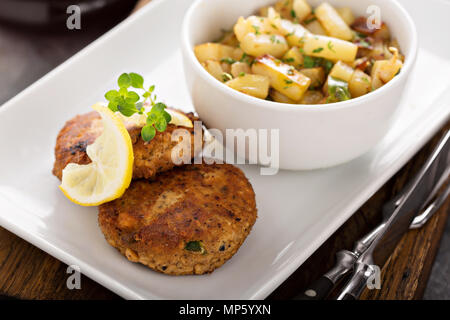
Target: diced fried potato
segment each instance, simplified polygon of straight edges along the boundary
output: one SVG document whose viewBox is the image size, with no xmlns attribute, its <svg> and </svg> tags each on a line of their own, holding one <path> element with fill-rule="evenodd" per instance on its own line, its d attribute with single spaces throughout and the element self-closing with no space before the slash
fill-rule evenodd
<svg viewBox="0 0 450 320">
<path fill-rule="evenodd" d="M 273 101 L 281 103 L 294 104 L 298 103 L 297 102 L 287 97 L 278 91 L 272 88 L 269 92 L 269 96 L 271 97 Z"/>
<path fill-rule="evenodd" d="M 341 61 L 338 61 L 333 67 L 330 72 L 329 75 L 337 79 L 343 80 L 344 81 L 349 82 L 352 77 L 354 70 L 352 67 L 345 63 Z"/>
<path fill-rule="evenodd" d="M 250 67 L 247 63 L 241 62 L 236 62 L 231 65 L 231 72 L 232 76 L 236 78 L 243 74 L 247 74 L 251 72 L 251 68 Z"/>
<path fill-rule="evenodd" d="M 208 60 L 212 60 L 219 61 L 225 58 L 234 56 L 234 52 L 236 48 L 218 43 L 204 43 L 194 47 L 194 52 L 198 60 L 202 63 Z"/>
<path fill-rule="evenodd" d="M 258 15 L 262 17 L 267 17 L 268 15 L 268 10 L 269 6 L 263 6 L 265 7 L 261 7 L 258 11 Z"/>
<path fill-rule="evenodd" d="M 242 39 L 240 47 L 245 53 L 256 57 L 265 54 L 269 54 L 277 58 L 280 58 L 288 51 L 289 47 L 284 37 L 279 35 L 273 35 L 261 34 L 257 35 L 254 33 L 249 33 Z"/>
<path fill-rule="evenodd" d="M 344 21 L 349 26 L 353 24 L 355 20 L 355 18 L 353 14 L 352 9 L 348 7 L 337 8 L 336 10 Z"/>
<path fill-rule="evenodd" d="M 368 93 L 372 90 L 372 84 L 371 86 L 372 81 L 371 77 L 362 71 L 358 69 L 356 69 L 353 74 L 349 82 L 348 81 L 350 94 L 354 98 L 364 95 Z"/>
<path fill-rule="evenodd" d="M 226 32 L 220 42 L 222 44 L 234 47 L 237 47 L 239 44 L 239 42 L 236 37 L 233 31 L 230 32 Z"/>
<path fill-rule="evenodd" d="M 294 0 L 293 3 L 293 9 L 297 18 L 299 21 L 303 21 L 310 13 L 311 15 L 312 9 L 311 7 L 306 0 Z"/>
<path fill-rule="evenodd" d="M 221 62 L 220 65 L 223 71 L 223 72 L 228 73 L 230 74 L 231 72 L 231 66 L 230 64 L 225 62 Z"/>
<path fill-rule="evenodd" d="M 244 55 L 244 51 L 240 48 L 234 48 L 233 52 L 232 53 L 231 58 L 233 58 L 233 59 L 238 61 L 242 59 Z"/>
<path fill-rule="evenodd" d="M 329 60 L 336 61 L 340 60 L 346 62 L 352 62 L 355 60 L 358 48 L 356 45 L 350 42 L 330 37 L 317 35 L 310 35 L 305 38 L 304 43 L 303 49 L 306 55 L 325 58 Z"/>
<path fill-rule="evenodd" d="M 402 61 L 398 57 L 398 51 L 395 47 L 390 47 L 393 54 L 392 58 L 388 60 L 379 60 L 375 62 L 372 68 L 371 74 L 372 80 L 372 88 L 377 89 L 394 78 L 400 71 L 403 65 Z"/>
<path fill-rule="evenodd" d="M 312 33 L 318 35 L 327 35 L 326 31 L 325 30 L 317 19 L 310 22 L 306 25 L 306 29 Z"/>
<path fill-rule="evenodd" d="M 389 41 L 390 39 L 390 31 L 386 24 L 383 21 L 379 29 L 376 29 L 374 33 L 373 32 L 373 36 L 376 40 L 379 39 L 385 41 Z"/>
<path fill-rule="evenodd" d="M 322 86 L 325 80 L 325 72 L 323 68 L 321 67 L 315 67 L 313 68 L 309 68 L 301 69 L 300 72 L 306 76 L 311 80 L 310 88 L 314 89 Z"/>
<path fill-rule="evenodd" d="M 280 61 L 269 55 L 264 55 L 256 59 L 252 67 L 252 72 L 261 75 L 268 77 L 270 82 L 271 87 L 277 90 L 284 95 L 293 100 L 296 101 L 300 100 L 308 88 L 311 82 L 311 80 L 296 70 L 291 66 Z"/>
<path fill-rule="evenodd" d="M 389 50 L 387 43 L 381 40 L 375 40 L 372 45 L 372 49 L 367 55 L 372 58 L 376 60 L 386 60 L 391 58 L 392 54 Z"/>
<path fill-rule="evenodd" d="M 253 16 L 249 16 L 246 20 L 242 17 L 239 17 L 237 22 L 234 27 L 234 32 L 237 38 L 240 42 L 244 41 L 244 38 L 247 34 L 252 33 L 256 35 L 264 35 L 277 33 L 277 31 L 272 25 L 268 18 L 262 17 Z"/>
<path fill-rule="evenodd" d="M 308 90 L 304 95 L 300 103 L 303 104 L 316 104 L 321 103 L 321 101 L 324 97 L 322 93 L 320 91 L 314 90 Z"/>
<path fill-rule="evenodd" d="M 243 93 L 259 98 L 264 99 L 268 96 L 269 86 L 269 79 L 265 76 L 250 74 L 246 74 L 225 82 L 227 86 Z"/>
<path fill-rule="evenodd" d="M 274 6 L 276 11 L 280 13 L 281 17 L 285 19 L 293 20 L 293 18 L 294 18 L 292 13 L 293 9 L 293 0 L 279 0 Z"/>
<path fill-rule="evenodd" d="M 223 81 L 222 74 L 223 76 L 224 71 L 221 66 L 221 64 L 217 61 L 212 60 L 208 60 L 203 63 L 205 68 L 212 76 L 220 81 Z"/>
<path fill-rule="evenodd" d="M 304 58 L 298 47 L 293 46 L 283 57 L 283 62 L 288 64 L 296 68 L 301 68 L 303 64 L 304 60 Z"/>
<path fill-rule="evenodd" d="M 315 14 L 318 19 L 326 31 L 329 36 L 337 38 L 344 40 L 351 40 L 353 36 L 352 31 L 335 9 L 328 3 L 324 2 L 315 9 Z"/>
<path fill-rule="evenodd" d="M 290 46 L 297 46 L 302 47 L 304 39 L 309 32 L 300 24 L 296 24 L 286 19 L 282 19 L 279 15 L 273 8 L 269 8 L 269 15 L 268 17 L 272 25 L 276 27 L 277 33 L 281 34 L 281 35 L 285 36 Z"/>
</svg>

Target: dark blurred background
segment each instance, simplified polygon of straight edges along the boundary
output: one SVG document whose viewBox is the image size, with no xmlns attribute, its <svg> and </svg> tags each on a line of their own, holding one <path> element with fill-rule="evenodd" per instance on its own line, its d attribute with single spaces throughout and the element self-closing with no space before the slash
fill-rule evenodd
<svg viewBox="0 0 450 320">
<path fill-rule="evenodd" d="M 85 0 L 81 1 L 71 0 L 0 0 L 0 106 L 28 86 L 110 29 L 128 16 L 136 5 L 137 0 Z M 446 262 L 450 260 L 450 218 L 441 242 L 441 246 L 435 261 L 425 294 L 424 299 L 450 299 L 450 286 L 448 277 L 450 265 Z M 70 5 L 78 5 L 81 11 L 81 29 L 68 30 L 66 24 L 68 16 L 67 9 Z M 5 232 L 1 227 L 0 232 Z"/>
<path fill-rule="evenodd" d="M 137 0 L 0 0 L 0 105 L 38 79 L 124 19 L 130 14 L 136 4 Z M 67 8 L 72 5 L 77 5 L 81 11 L 81 29 L 69 30 L 66 25 L 67 18 L 71 15 L 67 13 Z"/>
</svg>

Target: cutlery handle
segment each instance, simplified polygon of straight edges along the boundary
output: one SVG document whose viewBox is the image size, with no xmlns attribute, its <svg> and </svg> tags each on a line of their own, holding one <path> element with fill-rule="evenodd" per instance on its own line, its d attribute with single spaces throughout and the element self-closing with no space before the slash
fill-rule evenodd
<svg viewBox="0 0 450 320">
<path fill-rule="evenodd" d="M 322 276 L 311 284 L 308 287 L 298 298 L 300 300 L 321 300 L 325 299 L 334 287 L 335 284 L 328 278 L 326 276 Z"/>
<path fill-rule="evenodd" d="M 351 300 L 355 301 L 356 299 L 355 297 L 351 295 L 346 293 L 346 295 L 345 293 L 341 300 Z"/>
</svg>

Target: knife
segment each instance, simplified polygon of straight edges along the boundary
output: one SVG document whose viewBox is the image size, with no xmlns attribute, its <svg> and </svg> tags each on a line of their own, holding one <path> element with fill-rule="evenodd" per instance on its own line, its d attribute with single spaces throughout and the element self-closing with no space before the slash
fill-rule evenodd
<svg viewBox="0 0 450 320">
<path fill-rule="evenodd" d="M 360 240 L 356 242 L 354 249 L 352 251 L 346 250 L 339 251 L 336 255 L 336 262 L 335 266 L 321 277 L 307 287 L 297 299 L 304 300 L 318 300 L 325 299 L 345 275 L 353 270 L 358 259 L 368 248 L 377 237 L 381 233 L 389 219 L 405 198 L 409 193 L 417 178 L 409 182 L 400 193 L 384 205 L 382 209 L 383 217 L 382 223 Z M 447 187 L 439 196 L 435 197 L 450 174 L 450 166 L 447 161 L 446 169 L 430 192 L 426 203 L 430 203 L 420 214 L 415 217 L 408 229 L 417 229 L 424 225 L 446 200 L 450 192 L 450 183 Z M 433 153 L 438 155 L 438 157 L 443 157 L 443 151 L 446 151 L 442 147 L 450 138 L 448 131 Z M 435 177 L 439 177 L 438 173 Z M 430 159 L 434 158 L 431 155 Z"/>
<path fill-rule="evenodd" d="M 450 131 L 447 131 L 430 157 L 415 177 L 407 187 L 405 194 L 398 201 L 398 205 L 392 214 L 378 233 L 374 237 L 370 244 L 358 258 L 355 263 L 353 275 L 344 287 L 337 300 L 353 300 L 358 299 L 368 282 L 376 276 L 376 272 L 381 269 L 403 236 L 408 230 L 415 217 L 429 199 L 430 195 L 430 190 L 437 190 L 436 185 L 447 179 L 450 165 Z M 443 193 L 449 195 L 448 194 L 448 190 Z"/>
</svg>

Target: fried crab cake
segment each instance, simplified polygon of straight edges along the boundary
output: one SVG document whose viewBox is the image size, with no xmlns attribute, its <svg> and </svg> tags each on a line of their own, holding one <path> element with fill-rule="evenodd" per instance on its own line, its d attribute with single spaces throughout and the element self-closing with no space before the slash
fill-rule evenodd
<svg viewBox="0 0 450 320">
<path fill-rule="evenodd" d="M 158 175 L 154 181 L 135 179 L 122 197 L 99 207 L 99 225 L 109 244 L 116 248 L 131 261 L 141 263 L 157 271 L 171 275 L 202 274 L 211 272 L 229 260 L 243 243 L 255 222 L 257 214 L 254 192 L 251 185 L 240 169 L 228 164 L 202 165 L 187 165 Z"/>
<path fill-rule="evenodd" d="M 173 131 L 179 128 L 183 128 L 189 131 L 191 135 L 191 148 L 192 158 L 194 155 L 194 128 L 179 127 L 170 123 L 165 132 L 157 132 L 154 138 L 149 142 L 145 142 L 141 137 L 141 127 L 126 122 L 126 126 L 132 140 L 134 155 L 133 178 L 144 178 L 151 179 L 158 173 L 172 169 L 175 165 L 171 159 L 172 148 L 179 142 L 171 141 Z M 62 171 L 68 163 L 87 164 L 91 162 L 86 152 L 87 145 L 92 144 L 98 136 L 102 133 L 103 127 L 100 115 L 95 111 L 83 115 L 79 115 L 68 121 L 59 133 L 57 137 L 55 152 L 55 161 L 52 173 L 61 180 L 62 177 Z M 199 120 L 191 113 L 185 115 L 193 122 Z M 190 143 L 188 141 L 180 143 Z"/>
</svg>

